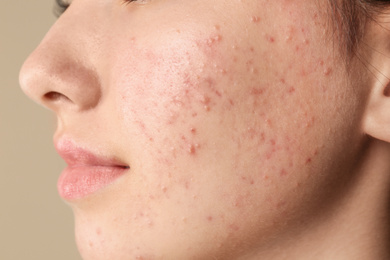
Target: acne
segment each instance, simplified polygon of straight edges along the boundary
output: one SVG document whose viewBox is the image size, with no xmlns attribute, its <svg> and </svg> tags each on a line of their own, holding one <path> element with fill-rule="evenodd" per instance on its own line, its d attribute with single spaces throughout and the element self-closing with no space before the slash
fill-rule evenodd
<svg viewBox="0 0 390 260">
<path fill-rule="evenodd" d="M 251 22 L 255 24 L 258 24 L 261 20 L 262 19 L 258 16 L 254 15 L 250 17 Z"/>
</svg>

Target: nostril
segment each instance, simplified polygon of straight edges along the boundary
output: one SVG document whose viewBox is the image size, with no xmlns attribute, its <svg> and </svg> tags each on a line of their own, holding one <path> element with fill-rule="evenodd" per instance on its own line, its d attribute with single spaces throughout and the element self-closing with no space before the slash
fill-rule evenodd
<svg viewBox="0 0 390 260">
<path fill-rule="evenodd" d="M 43 97 L 45 101 L 51 102 L 62 101 L 60 100 L 67 101 L 71 101 L 68 97 L 58 92 L 53 91 L 46 93 Z"/>
</svg>

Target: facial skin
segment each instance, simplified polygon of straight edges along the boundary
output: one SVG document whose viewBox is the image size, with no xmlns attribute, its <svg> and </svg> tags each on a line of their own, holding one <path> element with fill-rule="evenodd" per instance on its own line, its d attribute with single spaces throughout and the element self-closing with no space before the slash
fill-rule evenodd
<svg viewBox="0 0 390 260">
<path fill-rule="evenodd" d="M 290 243 L 290 234 L 305 234 L 307 228 L 328 214 L 352 177 L 364 138 L 360 125 L 367 97 L 367 90 L 361 87 L 365 82 L 358 76 L 359 68 L 347 73 L 337 47 L 329 36 L 329 25 L 324 1 L 277 1 L 219 0 L 207 1 L 159 0 L 134 2 L 127 4 L 110 0 L 74 0 L 26 62 L 21 73 L 21 85 L 30 97 L 53 110 L 59 116 L 55 142 L 68 140 L 99 155 L 114 157 L 131 167 L 125 174 L 107 187 L 83 198 L 68 201 L 74 211 L 77 244 L 84 259 L 257 259 L 273 249 Z"/>
</svg>

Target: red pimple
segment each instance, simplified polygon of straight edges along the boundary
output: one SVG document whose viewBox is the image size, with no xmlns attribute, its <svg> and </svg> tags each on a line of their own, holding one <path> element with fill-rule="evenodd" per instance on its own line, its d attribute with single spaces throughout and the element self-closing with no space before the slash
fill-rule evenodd
<svg viewBox="0 0 390 260">
<path fill-rule="evenodd" d="M 250 90 L 250 94 L 257 96 L 258 95 L 262 95 L 264 93 L 264 89 L 260 88 L 253 88 Z"/>
<path fill-rule="evenodd" d="M 313 160 L 309 157 L 308 159 L 307 157 L 306 164 L 310 164 L 312 161 Z"/>
<path fill-rule="evenodd" d="M 188 147 L 188 153 L 191 154 L 195 154 L 197 149 L 198 147 L 199 149 L 199 144 L 190 144 Z"/>
<path fill-rule="evenodd" d="M 290 87 L 288 91 L 290 93 L 291 93 L 295 92 L 295 88 L 294 87 Z"/>
<path fill-rule="evenodd" d="M 251 22 L 256 23 L 260 22 L 262 20 L 257 16 L 252 16 L 251 18 Z"/>
<path fill-rule="evenodd" d="M 284 176 L 288 175 L 287 171 L 284 169 L 282 169 L 280 173 L 280 176 Z"/>
<path fill-rule="evenodd" d="M 273 36 L 267 35 L 266 36 L 266 40 L 271 43 L 274 43 L 275 42 L 275 38 Z"/>
<path fill-rule="evenodd" d="M 331 74 L 332 72 L 332 68 L 329 68 L 329 67 L 324 70 L 324 75 L 327 76 Z"/>
</svg>

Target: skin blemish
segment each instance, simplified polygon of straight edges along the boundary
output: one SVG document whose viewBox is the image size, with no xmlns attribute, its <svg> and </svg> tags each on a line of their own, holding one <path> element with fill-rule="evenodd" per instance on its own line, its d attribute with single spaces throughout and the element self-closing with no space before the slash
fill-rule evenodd
<svg viewBox="0 0 390 260">
<path fill-rule="evenodd" d="M 199 144 L 190 144 L 189 143 L 188 148 L 187 150 L 189 154 L 194 155 L 195 155 L 199 147 Z"/>
<path fill-rule="evenodd" d="M 288 94 L 289 93 L 291 94 L 295 92 L 295 88 L 294 87 L 290 87 L 288 90 Z"/>
<path fill-rule="evenodd" d="M 331 67 L 330 69 L 329 67 L 325 69 L 323 74 L 326 76 L 327 76 L 331 75 L 332 71 L 333 71 Z"/>
<path fill-rule="evenodd" d="M 265 37 L 268 42 L 273 43 L 275 42 L 275 38 L 273 36 L 267 35 Z"/>
<path fill-rule="evenodd" d="M 251 16 L 251 22 L 257 24 L 255 23 L 259 23 L 261 21 L 260 17 L 256 16 Z"/>
<path fill-rule="evenodd" d="M 280 175 L 281 177 L 289 175 L 288 174 L 288 172 L 284 169 L 282 169 L 280 173 Z"/>
<path fill-rule="evenodd" d="M 102 234 L 100 233 L 102 233 L 101 228 L 97 228 L 96 231 L 96 233 L 98 236 Z"/>
<path fill-rule="evenodd" d="M 211 37 L 206 40 L 205 43 L 208 47 L 212 47 L 213 46 L 217 43 L 221 42 L 222 40 L 222 36 L 218 34 L 216 35 Z"/>
<path fill-rule="evenodd" d="M 213 221 L 213 217 L 211 216 L 207 216 L 207 220 L 208 222 L 212 222 Z"/>
<path fill-rule="evenodd" d="M 311 163 L 312 162 L 312 158 L 310 156 L 308 159 L 307 157 L 305 164 L 307 165 Z"/>
<path fill-rule="evenodd" d="M 253 88 L 250 90 L 250 94 L 256 96 L 258 96 L 264 94 L 264 89 L 262 88 Z"/>
</svg>

